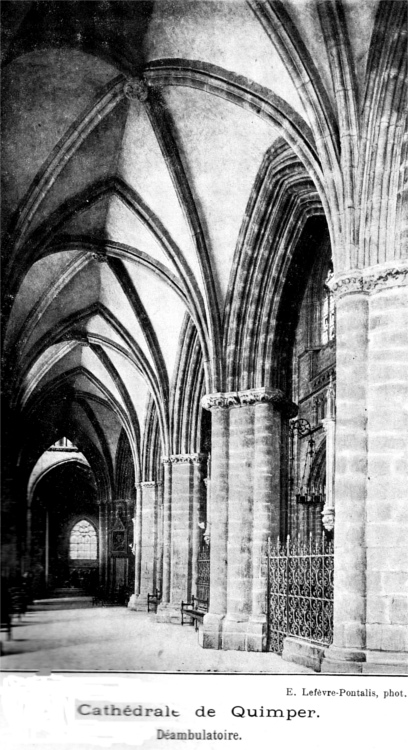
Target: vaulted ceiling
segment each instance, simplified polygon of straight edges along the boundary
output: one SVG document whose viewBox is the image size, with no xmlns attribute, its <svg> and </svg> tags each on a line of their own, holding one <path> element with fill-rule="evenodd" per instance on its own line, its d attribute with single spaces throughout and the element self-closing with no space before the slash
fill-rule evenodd
<svg viewBox="0 0 408 750">
<path fill-rule="evenodd" d="M 246 213 L 265 155 L 285 138 L 324 206 L 317 121 L 323 117 L 336 145 L 339 111 L 332 57 L 334 32 L 329 33 L 331 16 L 325 4 L 314 0 L 286 0 L 282 2 L 184 0 L 85 2 L 3 2 L 3 274 L 6 283 L 4 340 L 8 396 L 31 449 L 29 463 L 32 467 L 43 450 L 64 433 L 79 446 L 93 467 L 115 465 L 121 435 L 126 434 L 137 469 L 149 405 L 155 403 L 164 453 L 169 450 L 169 402 L 187 319 L 195 326 L 202 353 L 206 391 L 222 389 L 224 317 L 234 278 L 234 259 Z M 358 97 L 363 95 L 367 60 L 378 3 L 374 0 L 346 1 L 339 8 Z M 318 104 L 311 106 L 310 89 Z"/>
</svg>

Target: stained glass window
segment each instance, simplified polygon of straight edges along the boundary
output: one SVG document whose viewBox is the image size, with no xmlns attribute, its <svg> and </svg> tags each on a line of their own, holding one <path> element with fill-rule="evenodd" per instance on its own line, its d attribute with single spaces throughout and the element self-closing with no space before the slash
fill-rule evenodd
<svg viewBox="0 0 408 750">
<path fill-rule="evenodd" d="M 82 520 L 73 527 L 70 538 L 70 559 L 82 559 L 93 560 L 97 559 L 97 535 L 94 526 L 86 520 Z"/>
</svg>

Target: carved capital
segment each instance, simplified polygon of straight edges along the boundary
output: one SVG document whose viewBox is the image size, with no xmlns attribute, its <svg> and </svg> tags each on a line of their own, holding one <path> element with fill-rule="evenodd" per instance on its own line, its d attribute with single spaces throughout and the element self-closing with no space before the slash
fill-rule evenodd
<svg viewBox="0 0 408 750">
<path fill-rule="evenodd" d="M 145 102 L 148 97 L 148 87 L 146 81 L 142 78 L 137 77 L 128 80 L 124 85 L 124 95 L 130 100 L 137 100 L 141 102 Z"/>
<path fill-rule="evenodd" d="M 246 406 L 262 403 L 273 403 L 279 410 L 284 412 L 286 416 L 291 417 L 296 416 L 298 410 L 295 404 L 285 397 L 284 393 L 278 389 L 261 387 L 238 392 L 238 391 L 223 393 L 217 393 L 204 396 L 201 402 L 203 408 L 209 409 L 214 408 L 226 408 Z"/>
<path fill-rule="evenodd" d="M 285 395 L 280 389 L 263 387 L 261 388 L 247 390 L 239 393 L 241 405 L 253 405 L 264 403 L 272 403 L 277 410 L 282 412 L 287 418 L 292 418 L 298 414 L 298 406 L 285 396 Z"/>
<path fill-rule="evenodd" d="M 171 457 L 169 456 L 163 456 L 165 455 L 161 456 L 161 463 L 169 465 L 171 462 Z"/>
<path fill-rule="evenodd" d="M 360 292 L 370 294 L 389 288 L 408 285 L 408 264 L 404 263 L 387 264 L 366 268 L 361 270 L 357 269 L 338 276 L 334 276 L 327 284 L 337 298 L 345 295 Z"/>
<path fill-rule="evenodd" d="M 155 488 L 157 485 L 158 484 L 154 481 L 144 481 L 140 483 L 140 484 L 143 489 L 150 488 Z"/>
<path fill-rule="evenodd" d="M 258 388 L 239 392 L 240 405 L 252 405 L 258 403 L 271 403 L 282 398 L 283 395 L 282 392 L 276 389 Z"/>
<path fill-rule="evenodd" d="M 223 393 L 219 393 L 209 394 L 203 397 L 201 403 L 202 407 L 208 410 L 214 408 L 219 409 L 224 408 L 228 408 L 239 405 L 239 399 L 238 392 L 233 392 Z"/>
<path fill-rule="evenodd" d="M 327 282 L 327 285 L 336 297 L 341 297 L 348 294 L 363 292 L 365 291 L 363 285 L 363 278 L 360 271 L 356 269 L 356 271 L 340 277 L 335 276 Z"/>
<path fill-rule="evenodd" d="M 376 292 L 388 288 L 407 285 L 408 281 L 408 265 L 406 266 L 399 266 L 384 268 L 374 273 L 370 272 L 364 279 L 365 289 L 369 292 Z"/>
<path fill-rule="evenodd" d="M 195 453 L 190 454 L 175 454 L 170 457 L 170 463 L 175 464 L 192 463 L 197 464 L 201 464 L 207 462 L 207 454 Z"/>
</svg>

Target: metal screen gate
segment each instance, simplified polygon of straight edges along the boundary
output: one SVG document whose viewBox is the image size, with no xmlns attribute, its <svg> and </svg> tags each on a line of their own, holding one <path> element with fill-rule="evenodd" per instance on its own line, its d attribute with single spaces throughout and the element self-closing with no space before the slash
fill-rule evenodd
<svg viewBox="0 0 408 750">
<path fill-rule="evenodd" d="M 197 587 L 197 598 L 205 601 L 209 601 L 210 585 L 210 545 L 203 542 L 198 556 Z"/>
<path fill-rule="evenodd" d="M 279 541 L 274 545 L 269 544 L 267 559 L 268 588 L 267 597 L 268 629 L 268 650 L 281 654 L 283 649 L 283 641 L 286 636 L 293 636 L 306 639 L 319 644 L 330 645 L 332 641 L 333 623 L 333 579 L 334 557 L 333 542 L 323 537 L 321 541 L 304 543 L 288 539 L 285 545 Z"/>
</svg>

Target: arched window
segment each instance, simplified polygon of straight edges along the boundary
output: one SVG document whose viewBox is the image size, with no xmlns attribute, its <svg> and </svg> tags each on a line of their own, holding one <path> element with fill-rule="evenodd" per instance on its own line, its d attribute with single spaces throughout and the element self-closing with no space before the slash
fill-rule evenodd
<svg viewBox="0 0 408 750">
<path fill-rule="evenodd" d="M 70 537 L 70 559 L 97 560 L 97 535 L 94 526 L 86 520 L 80 520 L 72 529 Z"/>
</svg>

